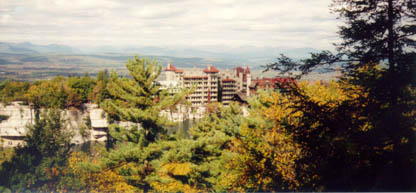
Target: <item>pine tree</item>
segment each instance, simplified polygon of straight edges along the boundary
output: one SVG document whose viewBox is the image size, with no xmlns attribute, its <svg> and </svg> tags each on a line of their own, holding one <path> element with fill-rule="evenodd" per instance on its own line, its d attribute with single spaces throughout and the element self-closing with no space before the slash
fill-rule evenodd
<svg viewBox="0 0 416 193">
<path fill-rule="evenodd" d="M 229 153 L 227 152 L 233 136 L 238 134 L 239 126 L 243 118 L 241 111 L 237 105 L 232 105 L 228 108 L 225 108 L 220 105 L 210 104 L 210 112 L 199 122 L 191 130 L 192 139 L 188 139 L 173 135 L 164 138 L 152 143 L 145 147 L 130 143 L 117 146 L 117 149 L 112 150 L 103 156 L 102 160 L 102 165 L 123 176 L 127 180 L 129 184 L 143 191 L 168 191 L 179 192 L 218 191 L 225 191 L 229 188 L 229 184 L 223 184 L 228 180 L 228 176 L 224 175 L 225 167 Z"/>
<path fill-rule="evenodd" d="M 107 69 L 104 70 L 97 73 L 96 83 L 97 82 L 95 86 L 90 93 L 88 97 L 88 99 L 94 102 L 99 104 L 103 102 L 106 99 L 110 98 L 110 95 L 107 89 L 107 84 L 109 81 L 109 74 Z"/>
<path fill-rule="evenodd" d="M 414 126 L 415 122 L 415 82 L 413 77 L 416 67 L 415 37 L 416 33 L 416 2 L 411 0 L 335 0 L 332 8 L 334 12 L 339 13 L 341 19 L 345 19 L 345 25 L 340 28 L 339 34 L 343 42 L 337 45 L 337 55 L 327 51 L 312 54 L 311 58 L 299 61 L 295 61 L 283 55 L 278 58 L 278 62 L 268 65 L 267 69 L 277 70 L 284 74 L 297 73 L 296 78 L 300 78 L 304 75 L 318 68 L 332 69 L 341 67 L 343 75 L 340 79 L 345 93 L 349 95 L 349 99 L 334 107 L 329 104 L 317 103 L 295 84 L 279 88 L 293 101 L 293 107 L 304 114 L 301 126 L 292 128 L 295 133 L 295 138 L 302 143 L 309 152 L 303 163 L 310 164 L 312 173 L 319 173 L 320 183 L 327 190 L 347 190 L 351 191 L 380 190 L 407 191 L 414 188 L 413 182 L 416 176 L 416 169 L 414 149 L 416 143 Z M 342 173 L 342 178 L 338 177 Z"/>
<path fill-rule="evenodd" d="M 186 92 L 179 93 L 171 97 L 167 90 L 161 90 L 159 86 L 155 82 L 161 71 L 161 66 L 154 60 L 150 60 L 146 58 L 140 58 L 136 56 L 134 58 L 127 61 L 126 66 L 130 73 L 132 79 L 120 78 L 114 73 L 112 74 L 110 83 L 108 85 L 108 90 L 113 99 L 105 101 L 102 105 L 105 110 L 114 118 L 124 121 L 129 121 L 137 124 L 137 127 L 143 127 L 145 139 L 150 142 L 154 142 L 158 134 L 165 132 L 163 125 L 168 123 L 167 118 L 158 115 L 161 111 L 180 102 L 183 98 Z M 138 138 L 141 134 L 137 130 L 138 129 L 132 129 L 129 133 L 133 134 L 137 137 L 128 137 L 133 141 L 138 142 Z"/>
<path fill-rule="evenodd" d="M 279 71 L 283 73 L 301 71 L 301 75 L 306 74 L 320 67 L 325 67 L 333 70 L 339 66 L 331 64 L 341 64 L 344 68 L 343 70 L 354 73 L 360 68 L 369 65 L 373 66 L 382 63 L 386 61 L 390 72 L 399 80 L 400 74 L 408 76 L 411 69 L 414 69 L 415 57 L 415 52 L 414 50 L 416 43 L 415 37 L 416 33 L 416 1 L 410 0 L 333 0 L 332 10 L 340 15 L 340 19 L 345 20 L 345 25 L 340 27 L 339 35 L 343 40 L 341 44 L 336 44 L 338 53 L 334 54 L 329 51 L 324 51 L 320 53 L 312 53 L 310 58 L 297 62 L 283 55 L 278 58 L 278 62 L 268 65 L 266 70 L 271 69 Z"/>
<path fill-rule="evenodd" d="M 8 188 L 13 191 L 21 192 L 26 190 L 38 192 L 39 191 L 54 191 L 58 189 L 57 185 L 64 171 L 70 151 L 71 146 L 70 143 L 72 134 L 65 130 L 65 126 L 61 118 L 61 112 L 57 110 L 50 110 L 49 112 L 42 114 L 40 119 L 36 119 L 34 125 L 29 127 L 29 131 L 25 138 L 25 145 L 16 148 L 13 156 L 10 161 L 6 161 L 2 165 L 0 173 L 0 185 Z"/>
</svg>

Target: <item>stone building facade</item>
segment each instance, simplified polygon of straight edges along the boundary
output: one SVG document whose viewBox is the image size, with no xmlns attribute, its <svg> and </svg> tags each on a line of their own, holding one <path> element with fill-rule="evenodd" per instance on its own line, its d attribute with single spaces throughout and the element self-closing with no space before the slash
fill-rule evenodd
<svg viewBox="0 0 416 193">
<path fill-rule="evenodd" d="M 246 97 L 250 95 L 249 86 L 251 82 L 251 74 L 249 68 L 244 69 L 240 67 L 233 70 L 226 70 L 222 71 L 209 64 L 205 69 L 199 69 L 195 68 L 191 69 L 178 69 L 169 63 L 164 70 L 165 80 L 160 80 L 159 83 L 162 89 L 170 89 L 172 93 L 178 92 L 178 89 L 187 88 L 195 88 L 194 92 L 185 98 L 191 103 L 192 107 L 199 107 L 211 102 L 221 102 L 225 105 L 228 105 L 232 100 L 233 96 L 239 93 L 243 93 Z"/>
</svg>

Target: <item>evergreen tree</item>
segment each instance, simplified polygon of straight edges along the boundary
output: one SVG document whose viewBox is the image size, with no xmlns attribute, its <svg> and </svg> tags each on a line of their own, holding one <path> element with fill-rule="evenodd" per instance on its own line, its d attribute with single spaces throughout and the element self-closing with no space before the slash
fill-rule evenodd
<svg viewBox="0 0 416 193">
<path fill-rule="evenodd" d="M 109 75 L 108 70 L 106 69 L 102 71 L 99 71 L 97 74 L 97 81 L 101 81 L 105 83 L 105 84 L 108 83 Z"/>
<path fill-rule="evenodd" d="M 310 97 L 295 84 L 279 87 L 293 101 L 293 107 L 304 114 L 301 126 L 293 126 L 292 130 L 296 139 L 305 146 L 309 153 L 299 164 L 309 164 L 310 175 L 317 173 L 320 179 L 318 183 L 328 190 L 357 190 L 361 191 L 376 190 L 414 190 L 415 170 L 415 110 L 415 84 L 413 76 L 416 65 L 415 41 L 416 29 L 416 4 L 414 0 L 335 0 L 332 8 L 347 22 L 341 27 L 339 33 L 344 42 L 337 45 L 338 54 L 333 54 L 328 51 L 312 54 L 311 58 L 297 62 L 283 55 L 278 58 L 278 62 L 268 65 L 267 69 L 277 70 L 284 74 L 302 72 L 296 76 L 296 79 L 318 68 L 325 68 L 330 69 L 342 67 L 343 75 L 340 81 L 344 84 L 343 89 L 351 97 L 335 107 L 324 103 L 318 103 Z"/>
<path fill-rule="evenodd" d="M 34 126 L 29 126 L 29 130 L 25 138 L 25 145 L 17 147 L 13 156 L 10 161 L 3 162 L 0 173 L 0 186 L 4 186 L 15 192 L 30 191 L 54 191 L 58 189 L 57 185 L 64 172 L 67 161 L 70 151 L 70 143 L 72 134 L 65 130 L 65 126 L 61 118 L 61 112 L 56 110 L 50 110 L 47 114 L 43 114 L 40 119 L 36 119 Z"/>
<path fill-rule="evenodd" d="M 161 66 L 154 60 L 150 60 L 146 58 L 140 58 L 136 56 L 134 58 L 127 61 L 126 66 L 130 73 L 131 78 L 133 79 L 119 78 L 114 72 L 111 77 L 111 80 L 108 84 L 108 90 L 112 98 L 105 101 L 102 106 L 113 118 L 125 121 L 136 123 L 136 129 L 132 129 L 126 133 L 132 134 L 134 135 L 128 137 L 131 141 L 138 142 L 139 136 L 144 134 L 146 141 L 153 142 L 159 134 L 165 131 L 162 125 L 169 123 L 165 117 L 159 116 L 160 111 L 163 110 L 180 102 L 185 94 L 185 91 L 174 96 L 170 96 L 167 90 L 161 90 L 159 86 L 155 82 L 161 71 Z M 140 134 L 139 127 L 143 128 L 144 133 Z"/>
<path fill-rule="evenodd" d="M 111 97 L 107 89 L 107 85 L 109 81 L 109 74 L 107 68 L 106 70 L 98 72 L 97 77 L 97 82 L 95 86 L 91 92 L 88 98 L 94 102 L 98 104 L 102 103 L 105 99 L 107 99 L 111 98 Z"/>
<path fill-rule="evenodd" d="M 228 108 L 225 108 L 220 105 L 211 104 L 209 113 L 191 129 L 191 139 L 187 139 L 172 135 L 156 141 L 145 147 L 130 143 L 121 145 L 105 154 L 101 160 L 103 169 L 108 168 L 125 178 L 129 185 L 136 187 L 138 191 L 164 191 L 179 192 L 218 191 L 225 191 L 229 189 L 229 184 L 226 183 L 229 177 L 225 175 L 226 165 L 230 154 L 228 151 L 233 136 L 238 135 L 239 126 L 243 118 L 241 111 L 237 105 L 232 105 Z"/>
<path fill-rule="evenodd" d="M 296 62 L 283 55 L 278 58 L 278 62 L 266 66 L 266 70 L 272 69 L 277 70 L 283 73 L 301 71 L 301 75 L 306 74 L 319 67 L 326 67 L 330 69 L 334 69 L 338 67 L 330 64 L 337 63 L 343 65 L 345 71 L 354 73 L 360 68 L 369 65 L 373 66 L 387 61 L 389 71 L 397 80 L 401 80 L 400 73 L 407 79 L 411 69 L 414 69 L 415 57 L 414 49 L 416 44 L 414 37 L 416 34 L 416 3 L 412 0 L 333 0 L 332 10 L 340 15 L 340 18 L 345 20 L 345 25 L 340 27 L 339 35 L 344 40 L 341 44 L 336 44 L 338 53 L 334 54 L 329 51 L 324 51 L 320 53 L 312 53 L 311 58 Z M 393 84 L 398 84 L 392 78 Z"/>
</svg>

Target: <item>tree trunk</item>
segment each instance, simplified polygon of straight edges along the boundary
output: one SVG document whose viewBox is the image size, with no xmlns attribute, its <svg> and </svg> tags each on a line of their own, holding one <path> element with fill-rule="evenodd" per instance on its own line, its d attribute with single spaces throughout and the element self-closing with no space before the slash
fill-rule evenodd
<svg viewBox="0 0 416 193">
<path fill-rule="evenodd" d="M 395 65 L 396 65 L 394 54 L 394 28 L 393 30 L 394 21 L 393 4 L 393 0 L 388 0 L 388 60 L 391 73 L 392 72 L 394 72 L 396 67 Z"/>
</svg>

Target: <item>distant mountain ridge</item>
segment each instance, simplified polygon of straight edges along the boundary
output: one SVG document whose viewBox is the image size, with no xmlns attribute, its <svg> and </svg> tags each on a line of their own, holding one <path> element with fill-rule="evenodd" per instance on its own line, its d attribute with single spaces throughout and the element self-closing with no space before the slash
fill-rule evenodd
<svg viewBox="0 0 416 193">
<path fill-rule="evenodd" d="M 0 42 L 0 52 L 2 53 L 19 54 L 27 54 L 38 53 L 37 51 L 30 49 L 29 49 L 12 44 L 3 42 Z"/>
<path fill-rule="evenodd" d="M 194 68 L 192 67 L 204 68 L 208 63 L 220 69 L 232 69 L 239 66 L 248 66 L 254 72 L 261 72 L 265 69 L 262 66 L 275 62 L 277 57 L 282 53 L 294 59 L 307 58 L 310 52 L 318 52 L 320 51 L 312 48 L 259 47 L 251 46 L 230 47 L 222 45 L 202 46 L 123 46 L 103 46 L 75 47 L 56 44 L 40 45 L 29 42 L 16 43 L 0 42 L 0 81 L 9 78 L 17 80 L 35 80 L 49 78 L 60 75 L 65 76 L 82 75 L 86 73 L 93 75 L 101 70 L 108 69 L 116 70 L 121 73 L 127 73 L 124 65 L 129 58 L 137 54 L 141 57 L 146 57 L 157 60 L 165 68 L 168 62 L 174 64 L 178 68 Z M 268 72 L 267 76 L 273 76 L 273 72 Z M 316 70 L 325 73 L 325 70 Z M 263 76 L 262 72 L 257 75 Z"/>
<path fill-rule="evenodd" d="M 17 54 L 43 54 L 82 55 L 102 55 L 106 56 L 111 55 L 116 55 L 120 56 L 137 54 L 168 57 L 185 58 L 202 58 L 208 61 L 220 61 L 227 63 L 231 66 L 245 65 L 252 66 L 258 66 L 274 62 L 276 57 L 281 53 L 296 59 L 307 57 L 310 52 L 316 52 L 320 51 L 312 48 L 292 48 L 270 47 L 241 46 L 239 47 L 230 47 L 222 45 L 212 46 L 166 46 L 162 47 L 152 46 L 105 46 L 75 47 L 57 44 L 42 45 L 34 44 L 30 42 L 16 43 L 0 42 L 0 53 Z M 180 66 L 182 64 L 176 64 Z"/>
<path fill-rule="evenodd" d="M 1 53 L 30 54 L 45 54 L 49 53 L 60 54 L 66 53 L 64 54 L 72 54 L 81 53 L 81 51 L 76 48 L 69 46 L 56 44 L 42 45 L 33 44 L 29 42 L 15 43 L 4 42 L 0 42 L 0 51 Z"/>
<path fill-rule="evenodd" d="M 190 57 L 209 58 L 213 59 L 217 58 L 235 62 L 236 63 L 253 63 L 262 64 L 272 62 L 275 58 L 281 54 L 283 54 L 296 59 L 307 57 L 312 52 L 318 52 L 321 51 L 313 48 L 292 48 L 270 47 L 241 46 L 239 47 L 230 47 L 219 45 L 217 46 L 191 46 L 187 47 L 181 46 L 167 46 L 163 47 L 149 46 L 135 46 L 117 47 L 105 46 L 91 47 L 87 49 L 82 49 L 86 52 L 101 53 L 117 53 L 132 54 L 137 53 L 147 55 L 182 57 Z"/>
</svg>

